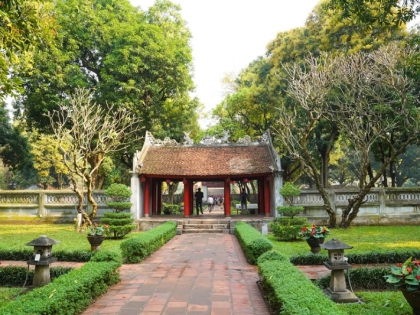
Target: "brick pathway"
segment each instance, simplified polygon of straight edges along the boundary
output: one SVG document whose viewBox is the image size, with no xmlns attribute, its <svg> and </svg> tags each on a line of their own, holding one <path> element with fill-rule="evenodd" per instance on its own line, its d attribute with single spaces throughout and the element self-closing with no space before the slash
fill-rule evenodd
<svg viewBox="0 0 420 315">
<path fill-rule="evenodd" d="M 140 264 L 124 265 L 120 269 L 121 282 L 113 287 L 86 310 L 83 315 L 101 314 L 132 315 L 140 314 L 145 315 L 184 315 L 233 315 L 246 314 L 265 315 L 269 314 L 256 283 L 258 279 L 257 268 L 247 263 L 235 236 L 227 234 L 184 234 L 175 237 L 170 241 Z"/>
</svg>

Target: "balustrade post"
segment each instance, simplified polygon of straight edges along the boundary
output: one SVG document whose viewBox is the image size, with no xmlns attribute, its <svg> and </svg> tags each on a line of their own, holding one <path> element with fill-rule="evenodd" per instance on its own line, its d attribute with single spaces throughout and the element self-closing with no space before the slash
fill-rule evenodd
<svg viewBox="0 0 420 315">
<path fill-rule="evenodd" d="M 329 189 L 328 193 L 329 201 L 331 205 L 332 210 L 336 213 L 336 206 L 337 202 L 336 193 L 333 189 Z"/>
<path fill-rule="evenodd" d="M 39 192 L 38 197 L 38 216 L 39 218 L 43 218 L 46 217 L 46 211 L 45 207 L 46 197 L 46 193 L 44 192 Z"/>
<path fill-rule="evenodd" d="M 380 214 L 385 213 L 386 207 L 386 196 L 385 189 L 380 189 L 378 193 L 379 209 L 379 213 L 377 214 L 382 215 Z"/>
</svg>

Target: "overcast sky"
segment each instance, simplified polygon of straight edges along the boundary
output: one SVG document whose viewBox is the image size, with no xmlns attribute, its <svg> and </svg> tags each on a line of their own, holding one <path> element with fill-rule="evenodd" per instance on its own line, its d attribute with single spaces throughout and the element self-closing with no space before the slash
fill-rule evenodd
<svg viewBox="0 0 420 315">
<path fill-rule="evenodd" d="M 320 0 L 297 0 L 291 1 L 277 0 L 173 0 L 171 2 L 181 5 L 181 15 L 187 22 L 193 37 L 191 43 L 193 54 L 195 94 L 205 106 L 207 110 L 213 108 L 223 99 L 223 89 L 221 81 L 228 73 L 238 73 L 259 56 L 264 55 L 266 50 L 266 45 L 275 38 L 277 33 L 303 26 L 308 15 Z M 144 11 L 156 1 L 153 0 L 129 0 L 135 7 L 140 6 Z"/>
</svg>

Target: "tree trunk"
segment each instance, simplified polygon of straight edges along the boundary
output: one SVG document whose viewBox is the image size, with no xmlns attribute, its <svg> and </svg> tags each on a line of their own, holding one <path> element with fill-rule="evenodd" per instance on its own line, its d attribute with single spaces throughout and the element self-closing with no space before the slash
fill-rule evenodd
<svg viewBox="0 0 420 315">
<path fill-rule="evenodd" d="M 103 159 L 103 154 L 96 154 L 98 155 L 93 155 L 89 157 L 88 161 L 91 167 L 92 171 L 91 176 L 92 180 L 91 180 L 93 188 L 94 189 L 100 189 L 101 187 L 101 183 L 99 173 L 99 166 Z"/>
<path fill-rule="evenodd" d="M 321 184 L 326 188 L 329 186 L 328 181 L 328 169 L 329 165 L 330 157 L 329 153 L 324 153 L 324 151 L 321 155 Z"/>
<path fill-rule="evenodd" d="M 306 160 L 307 163 L 311 171 L 312 172 L 307 174 L 310 178 L 312 177 L 319 192 L 320 193 L 324 203 L 324 208 L 326 211 L 329 217 L 328 226 L 332 228 L 334 228 L 335 227 L 337 223 L 337 219 L 336 214 L 331 205 L 327 191 L 325 189 L 321 183 L 320 179 L 318 175 L 317 169 L 311 158 L 309 156 L 310 153 L 305 148 L 304 154 L 307 155 Z"/>
<path fill-rule="evenodd" d="M 83 192 L 77 188 L 77 184 L 75 180 L 73 179 L 71 179 L 72 185 L 73 185 L 72 190 L 76 193 L 78 200 L 77 208 L 76 208 L 78 213 L 82 214 L 83 221 L 82 224 L 85 225 L 90 226 L 92 223 L 89 216 L 87 214 L 83 209 L 83 203 L 84 199 Z"/>
<path fill-rule="evenodd" d="M 174 195 L 178 188 L 179 182 L 172 182 L 172 183 L 170 186 L 168 183 L 168 199 L 170 204 L 174 204 Z"/>
<path fill-rule="evenodd" d="M 92 206 L 92 211 L 89 215 L 89 218 L 92 220 L 96 217 L 98 206 L 96 202 L 93 197 L 93 191 L 92 180 L 92 176 L 88 175 L 89 176 L 86 176 L 87 195 L 88 204 L 89 202 Z"/>
<path fill-rule="evenodd" d="M 254 181 L 250 181 L 250 183 L 252 190 L 253 194 L 256 194 L 256 189 L 254 183 Z"/>
</svg>

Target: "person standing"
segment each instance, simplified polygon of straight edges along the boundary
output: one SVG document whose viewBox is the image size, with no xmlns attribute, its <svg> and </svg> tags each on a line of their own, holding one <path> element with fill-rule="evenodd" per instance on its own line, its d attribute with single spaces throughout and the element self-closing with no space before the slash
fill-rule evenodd
<svg viewBox="0 0 420 315">
<path fill-rule="evenodd" d="M 247 206 L 248 199 L 248 195 L 244 188 L 243 188 L 240 195 L 241 203 L 241 213 L 248 213 Z"/>
<path fill-rule="evenodd" d="M 199 215 L 199 210 L 201 211 L 201 215 L 202 213 L 203 215 L 202 202 L 204 195 L 202 191 L 201 193 L 201 188 L 198 188 L 195 194 L 195 198 L 196 206 L 197 215 Z"/>
<path fill-rule="evenodd" d="M 211 212 L 213 208 L 214 204 L 214 200 L 212 196 L 209 196 L 207 201 L 208 203 L 209 212 Z"/>
</svg>

